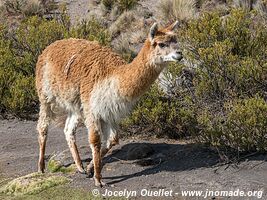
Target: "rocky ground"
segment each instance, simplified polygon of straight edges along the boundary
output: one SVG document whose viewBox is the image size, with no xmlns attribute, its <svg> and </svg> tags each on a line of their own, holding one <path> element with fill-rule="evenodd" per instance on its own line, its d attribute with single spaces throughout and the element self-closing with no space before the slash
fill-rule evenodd
<svg viewBox="0 0 267 200">
<path fill-rule="evenodd" d="M 146 189 L 156 191 L 160 189 L 167 191 L 173 191 L 180 194 L 174 195 L 176 199 L 187 199 L 181 196 L 181 191 L 188 190 L 208 191 L 227 190 L 242 190 L 246 192 L 260 190 L 265 191 L 265 197 L 261 197 L 266 200 L 267 182 L 267 155 L 256 155 L 248 157 L 240 163 L 227 165 L 221 165 L 218 156 L 208 149 L 194 144 L 171 140 L 155 139 L 146 141 L 135 139 L 126 139 L 111 152 L 105 159 L 106 164 L 103 169 L 103 179 L 109 186 L 101 189 L 100 192 L 105 195 L 106 189 L 111 192 L 121 190 L 136 191 L 139 197 L 142 189 Z M 37 134 L 35 130 L 36 125 L 36 121 L 0 120 L 0 167 L 1 173 L 0 177 L 9 178 L 14 178 L 34 172 L 37 170 L 38 150 Z M 58 128 L 52 127 L 49 133 L 46 152 L 47 160 L 52 154 L 63 152 L 64 156 L 64 163 L 66 166 L 72 164 L 72 160 L 62 130 Z M 87 141 L 86 129 L 79 129 L 77 133 L 77 140 L 82 157 L 84 166 L 91 160 L 90 148 Z M 67 186 L 73 188 L 91 191 L 95 188 L 92 180 L 84 175 L 76 173 L 70 176 L 72 182 Z M 236 197 L 235 199 L 258 199 L 255 197 Z M 213 198 L 216 196 L 211 196 L 206 199 L 227 199 L 225 198 Z M 199 199 L 196 197 L 188 199 Z"/>
</svg>

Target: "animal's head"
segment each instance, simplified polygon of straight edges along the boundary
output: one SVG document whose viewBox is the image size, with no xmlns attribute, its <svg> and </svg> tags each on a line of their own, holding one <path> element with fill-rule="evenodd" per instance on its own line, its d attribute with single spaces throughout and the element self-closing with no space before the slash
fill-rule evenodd
<svg viewBox="0 0 267 200">
<path fill-rule="evenodd" d="M 174 31 L 178 26 L 178 21 L 176 21 L 176 22 L 166 28 L 162 29 L 159 29 L 157 23 L 154 23 L 150 30 L 148 39 L 149 39 L 151 47 L 150 46 L 152 53 L 151 51 L 150 58 L 152 63 L 156 65 L 164 65 L 170 62 L 176 62 L 180 61 L 183 57 L 182 56 L 182 52 L 176 39 L 176 35 L 175 35 Z"/>
</svg>

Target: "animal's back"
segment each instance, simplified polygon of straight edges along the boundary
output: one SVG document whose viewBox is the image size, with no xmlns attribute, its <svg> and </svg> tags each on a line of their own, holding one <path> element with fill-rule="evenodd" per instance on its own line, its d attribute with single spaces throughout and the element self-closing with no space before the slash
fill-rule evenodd
<svg viewBox="0 0 267 200">
<path fill-rule="evenodd" d="M 36 68 L 36 86 L 40 101 L 56 103 L 67 109 L 73 109 L 73 105 L 76 105 L 77 109 L 80 105 L 82 95 L 89 95 L 95 83 L 104 78 L 111 75 L 116 67 L 123 65 L 126 62 L 109 48 L 102 46 L 96 42 L 92 42 L 80 39 L 66 39 L 57 41 L 48 46 L 39 57 Z"/>
</svg>

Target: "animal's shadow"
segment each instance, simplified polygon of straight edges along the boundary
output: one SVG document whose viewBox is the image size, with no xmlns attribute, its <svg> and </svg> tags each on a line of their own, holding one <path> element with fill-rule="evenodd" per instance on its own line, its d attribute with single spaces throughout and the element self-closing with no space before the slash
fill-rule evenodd
<svg viewBox="0 0 267 200">
<path fill-rule="evenodd" d="M 186 171 L 200 168 L 204 167 L 209 168 L 218 166 L 222 161 L 217 153 L 202 145 L 192 144 L 177 144 L 155 143 L 131 143 L 123 146 L 119 149 L 115 150 L 112 154 L 108 155 L 104 160 L 105 163 L 121 162 L 132 162 L 139 165 L 146 166 L 144 170 L 135 173 L 117 176 L 104 176 L 103 179 L 112 180 L 106 183 L 113 184 L 121 182 L 131 178 L 146 175 L 150 175 L 158 173 L 161 171 L 175 172 L 182 171 Z M 258 154 L 252 157 L 248 157 L 245 159 L 254 160 L 260 160 L 267 161 L 267 154 Z M 136 154 L 132 153 L 136 150 Z M 140 159 L 135 159 L 139 157 Z"/>
<path fill-rule="evenodd" d="M 204 167 L 207 168 L 215 168 L 220 165 L 224 165 L 220 157 L 217 152 L 213 151 L 209 148 L 202 145 L 196 144 L 178 144 L 156 143 L 151 143 L 141 142 L 139 143 L 130 143 L 116 148 L 109 154 L 103 159 L 104 166 L 110 164 L 114 164 L 117 162 L 127 163 L 129 164 L 142 166 L 141 171 L 129 174 L 126 169 L 125 175 L 116 176 L 103 176 L 103 179 L 108 179 L 107 184 L 113 184 L 121 182 L 132 178 L 141 176 L 146 175 L 151 175 L 156 174 L 162 171 L 172 172 L 187 171 Z M 83 157 L 82 162 L 88 164 L 91 160 L 87 155 L 91 153 L 89 149 L 86 145 L 81 148 Z M 247 160 L 256 160 L 267 161 L 267 154 L 253 154 L 253 156 L 244 157 Z M 67 163 L 65 166 L 68 166 L 73 163 L 72 159 L 70 156 Z M 232 167 L 238 167 L 238 163 L 234 163 Z M 225 168 L 227 168 L 228 164 L 225 164 Z M 103 170 L 105 170 L 105 166 Z"/>
</svg>

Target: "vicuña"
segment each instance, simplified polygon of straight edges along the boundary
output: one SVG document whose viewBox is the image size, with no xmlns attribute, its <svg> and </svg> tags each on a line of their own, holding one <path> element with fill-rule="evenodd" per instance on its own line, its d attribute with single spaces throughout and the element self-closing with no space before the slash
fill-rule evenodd
<svg viewBox="0 0 267 200">
<path fill-rule="evenodd" d="M 38 171 L 43 172 L 45 167 L 44 158 L 48 127 L 51 121 L 57 117 L 59 108 L 66 113 L 64 133 L 73 158 L 79 172 L 85 173 L 78 151 L 75 139 L 75 131 L 80 121 L 88 128 L 88 138 L 92 153 L 92 160 L 87 167 L 87 173 L 90 174 L 94 173 L 95 186 L 103 186 L 104 184 L 101 179 L 101 161 L 105 154 L 110 150 L 112 146 L 118 143 L 117 125 L 120 120 L 129 114 L 131 110 L 141 95 L 145 93 L 158 77 L 162 70 L 171 62 L 176 62 L 182 60 L 182 54 L 173 31 L 177 27 L 178 21 L 166 28 L 158 29 L 156 22 L 151 28 L 147 39 L 138 55 L 131 63 L 127 64 L 120 56 L 113 52 L 110 48 L 102 46 L 96 42 L 93 42 L 81 39 L 66 39 L 57 41 L 47 47 L 39 57 L 36 68 L 36 83 L 40 104 L 39 118 L 37 128 L 39 135 L 39 154 Z"/>
</svg>

